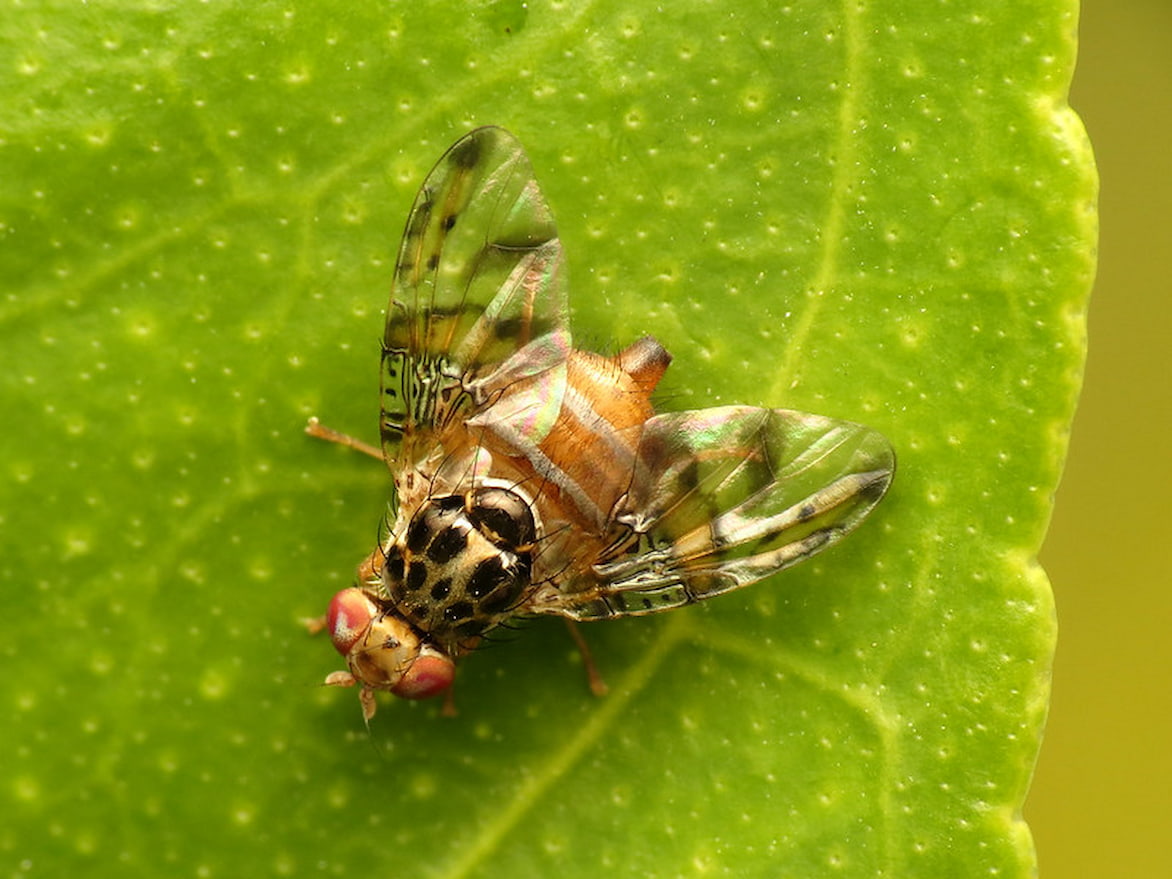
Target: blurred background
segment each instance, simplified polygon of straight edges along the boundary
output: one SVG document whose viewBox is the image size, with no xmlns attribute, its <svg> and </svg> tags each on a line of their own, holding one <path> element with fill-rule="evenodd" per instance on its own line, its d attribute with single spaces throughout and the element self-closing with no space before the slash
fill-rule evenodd
<svg viewBox="0 0 1172 879">
<path fill-rule="evenodd" d="M 1090 307 L 1088 362 L 1083 395 L 1074 425 L 1069 458 L 1050 532 L 1040 557 L 1054 585 L 1059 617 L 1059 636 L 1051 711 L 1041 756 L 1025 812 L 1034 832 L 1042 879 L 1172 876 L 1172 849 L 1166 837 L 1172 822 L 1172 456 L 1172 146 L 1172 5 L 1169 0 L 1084 0 L 1080 28 L 1080 53 L 1071 98 L 1092 138 L 1101 177 L 1101 231 L 1099 272 Z"/>
</svg>

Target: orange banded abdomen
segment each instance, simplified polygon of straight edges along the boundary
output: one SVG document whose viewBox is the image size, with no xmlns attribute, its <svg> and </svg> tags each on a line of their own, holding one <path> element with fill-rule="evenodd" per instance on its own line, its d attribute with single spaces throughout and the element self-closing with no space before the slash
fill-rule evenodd
<svg viewBox="0 0 1172 879">
<path fill-rule="evenodd" d="M 538 447 L 548 461 L 546 476 L 578 507 L 586 524 L 599 534 L 616 503 L 629 489 L 643 424 L 655 414 L 650 396 L 671 360 L 669 353 L 652 337 L 644 337 L 612 358 L 574 349 L 567 360 L 567 386 L 557 421 Z"/>
</svg>

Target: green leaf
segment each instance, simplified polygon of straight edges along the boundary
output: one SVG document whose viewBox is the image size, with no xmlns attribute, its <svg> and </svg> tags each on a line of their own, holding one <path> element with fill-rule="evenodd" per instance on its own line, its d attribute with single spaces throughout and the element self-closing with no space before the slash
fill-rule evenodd
<svg viewBox="0 0 1172 879">
<path fill-rule="evenodd" d="M 0 441 L 6 785 L 0 791 L 2 860 L 18 875 L 584 875 L 889 876 L 1030 875 L 1035 855 L 1019 814 L 1040 740 L 1055 633 L 1049 583 L 1034 562 L 1061 467 L 1084 354 L 1083 310 L 1093 268 L 1095 179 L 1088 144 L 1064 97 L 1074 58 L 1072 2 L 924 4 L 691 5 L 538 3 L 11 5 L 0 22 L 0 247 L 3 431 Z M 432 704 L 384 703 L 368 737 L 352 694 L 317 685 L 341 660 L 298 622 L 322 612 L 374 538 L 389 482 L 380 465 L 303 437 L 306 416 L 374 440 L 379 333 L 393 255 L 416 186 L 449 141 L 479 123 L 504 124 L 524 141 L 559 221 L 571 267 L 577 344 L 607 352 L 651 331 L 674 353 L 664 409 L 736 402 L 797 408 L 866 423 L 889 435 L 901 458 L 894 489 L 874 517 L 838 548 L 768 582 L 692 609 L 585 629 L 612 694 L 593 699 L 560 624 L 538 621 L 462 664 L 454 720 Z"/>
</svg>

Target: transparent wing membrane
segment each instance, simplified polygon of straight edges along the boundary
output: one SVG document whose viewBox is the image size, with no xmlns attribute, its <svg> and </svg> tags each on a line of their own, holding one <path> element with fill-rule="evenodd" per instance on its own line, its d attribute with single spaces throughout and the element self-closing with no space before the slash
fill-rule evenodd
<svg viewBox="0 0 1172 879">
<path fill-rule="evenodd" d="M 860 523 L 885 494 L 896 468 L 893 450 L 882 435 L 863 426 L 799 412 L 736 406 L 658 415 L 648 421 L 641 440 L 632 489 L 613 517 L 617 527 L 628 529 L 631 535 L 618 556 L 601 560 L 592 568 L 598 582 L 594 588 L 550 599 L 538 610 L 585 619 L 651 613 L 694 602 L 745 586 L 812 555 L 837 541 Z"/>
<path fill-rule="evenodd" d="M 549 334 L 563 335 L 569 348 L 563 256 L 554 221 L 523 150 L 513 136 L 499 128 L 479 128 L 455 143 L 429 173 L 411 210 L 398 256 L 383 341 L 381 438 L 387 461 L 399 460 L 405 435 L 412 449 L 431 440 L 434 431 L 464 411 L 469 401 L 463 392 L 470 381 L 496 367 L 535 338 Z"/>
</svg>

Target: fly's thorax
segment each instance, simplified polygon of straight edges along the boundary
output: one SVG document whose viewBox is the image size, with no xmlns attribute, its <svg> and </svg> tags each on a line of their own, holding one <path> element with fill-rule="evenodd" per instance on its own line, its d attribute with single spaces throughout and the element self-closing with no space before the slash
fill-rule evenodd
<svg viewBox="0 0 1172 879">
<path fill-rule="evenodd" d="M 454 655 L 474 645 L 477 639 L 516 609 L 530 588 L 538 525 L 532 502 L 513 487 L 481 484 L 465 492 L 427 497 L 410 517 L 405 529 L 387 549 L 382 570 L 382 589 L 398 613 L 426 637 Z"/>
</svg>

